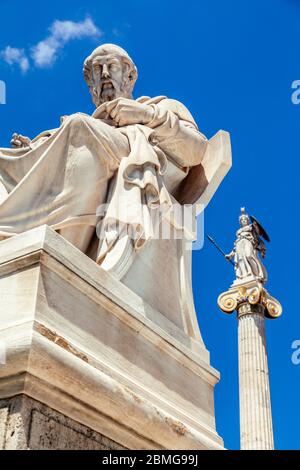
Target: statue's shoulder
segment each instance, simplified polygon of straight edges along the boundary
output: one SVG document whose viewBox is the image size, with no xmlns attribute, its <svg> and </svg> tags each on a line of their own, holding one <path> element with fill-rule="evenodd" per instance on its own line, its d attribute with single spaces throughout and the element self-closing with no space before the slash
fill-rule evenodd
<svg viewBox="0 0 300 470">
<path fill-rule="evenodd" d="M 165 96 L 160 96 L 152 98 L 144 96 L 137 100 L 137 101 L 149 104 L 155 104 L 161 108 L 162 110 L 171 111 L 177 115 L 181 119 L 190 123 L 197 128 L 196 122 L 190 112 L 179 100 L 171 99 Z"/>
</svg>

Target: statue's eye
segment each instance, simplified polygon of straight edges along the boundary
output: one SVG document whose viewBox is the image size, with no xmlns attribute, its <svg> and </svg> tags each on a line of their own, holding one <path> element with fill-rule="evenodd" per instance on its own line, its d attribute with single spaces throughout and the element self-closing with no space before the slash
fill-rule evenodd
<svg viewBox="0 0 300 470">
<path fill-rule="evenodd" d="M 118 64 L 114 63 L 112 63 L 111 65 L 110 63 L 110 68 L 112 71 L 116 71 L 120 69 L 118 68 L 120 68 Z"/>
</svg>

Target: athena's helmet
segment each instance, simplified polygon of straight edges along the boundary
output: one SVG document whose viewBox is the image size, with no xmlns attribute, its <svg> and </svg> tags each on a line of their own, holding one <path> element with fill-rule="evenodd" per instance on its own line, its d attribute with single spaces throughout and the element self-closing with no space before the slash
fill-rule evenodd
<svg viewBox="0 0 300 470">
<path fill-rule="evenodd" d="M 247 223 L 250 223 L 250 218 L 248 214 L 246 213 L 245 208 L 246 207 L 242 207 L 240 210 L 241 214 L 240 212 L 239 221 L 241 225 L 241 222 L 245 219 L 247 219 Z"/>
</svg>

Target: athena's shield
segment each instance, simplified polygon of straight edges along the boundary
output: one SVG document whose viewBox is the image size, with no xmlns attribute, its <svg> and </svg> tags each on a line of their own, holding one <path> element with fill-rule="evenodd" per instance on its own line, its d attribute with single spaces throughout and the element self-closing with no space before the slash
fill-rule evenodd
<svg viewBox="0 0 300 470">
<path fill-rule="evenodd" d="M 266 231 L 254 216 L 251 215 L 250 218 L 257 231 L 260 236 L 264 238 L 267 242 L 270 242 L 270 238 L 267 232 Z"/>
</svg>

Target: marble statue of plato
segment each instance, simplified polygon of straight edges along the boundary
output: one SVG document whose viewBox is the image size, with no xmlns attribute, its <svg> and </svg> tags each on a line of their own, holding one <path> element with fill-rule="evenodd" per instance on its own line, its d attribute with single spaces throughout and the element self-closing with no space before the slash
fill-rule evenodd
<svg viewBox="0 0 300 470">
<path fill-rule="evenodd" d="M 207 153 L 208 141 L 198 128 L 188 109 L 180 102 L 165 96 L 133 98 L 132 92 L 137 78 L 137 68 L 125 50 L 115 45 L 104 44 L 94 50 L 84 63 L 84 76 L 96 108 L 92 116 L 78 112 L 69 116 L 62 116 L 59 128 L 44 131 L 32 140 L 19 134 L 14 134 L 11 142 L 12 148 L 0 148 L 0 237 L 4 239 L 44 224 L 50 226 L 83 252 L 88 252 L 100 218 L 105 233 L 93 257 L 100 264 L 120 237 L 120 231 L 115 228 L 118 221 L 132 234 L 134 249 L 140 249 L 151 236 L 151 212 L 153 207 L 158 207 L 166 213 L 170 212 L 175 201 L 193 204 L 208 187 L 213 175 L 219 172 L 211 186 L 210 193 L 214 192 L 231 165 L 228 151 L 223 167 L 214 156 L 214 151 Z M 108 202 L 103 214 L 97 210 Z M 207 162 L 203 164 L 205 154 Z"/>
</svg>

